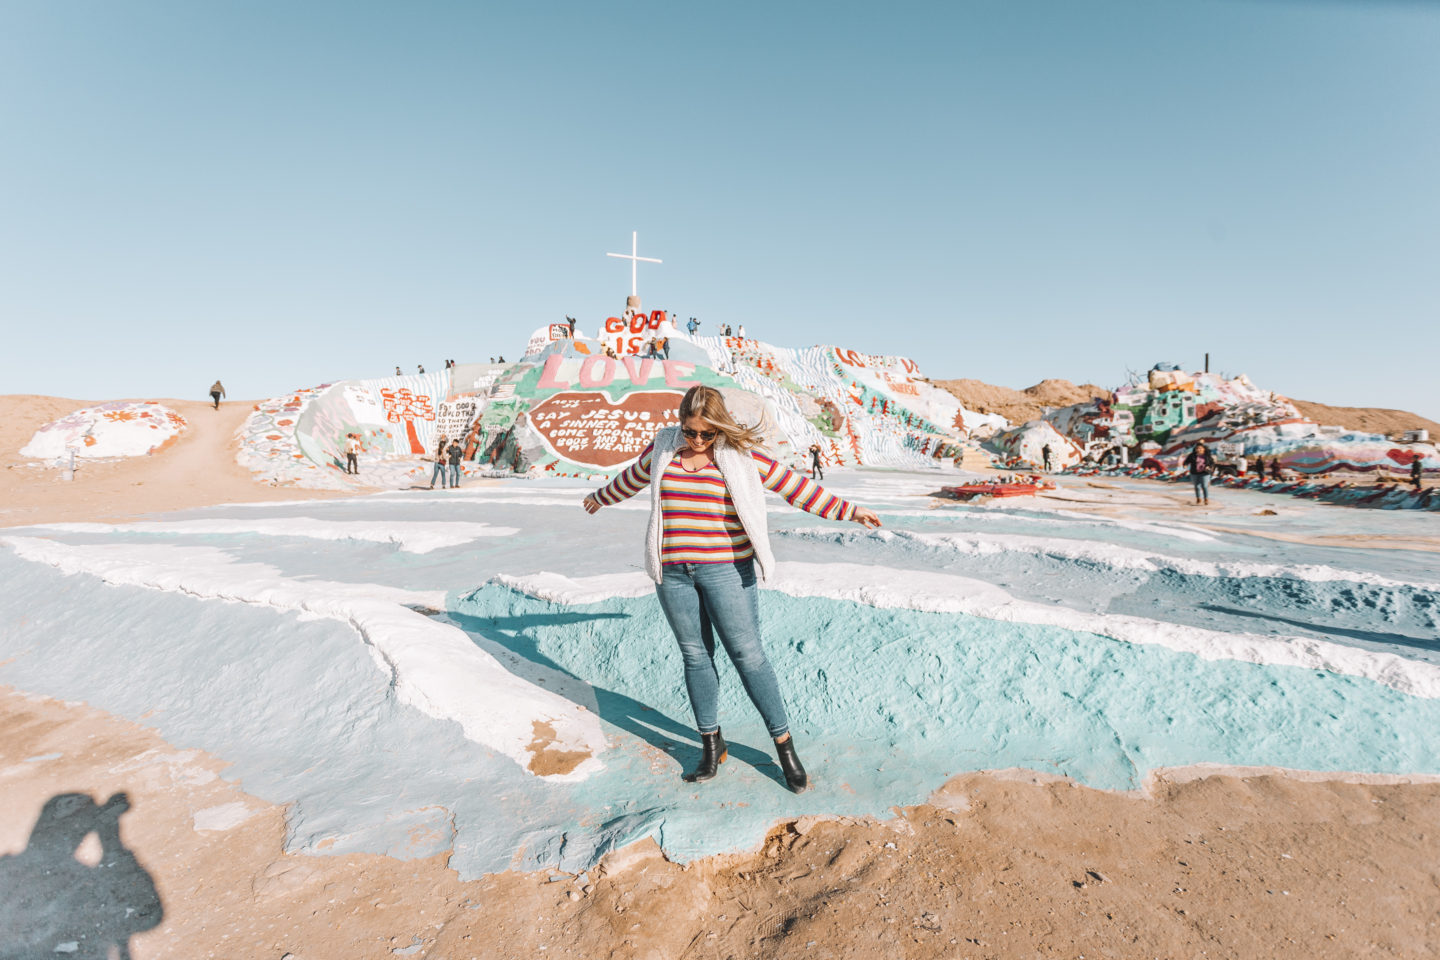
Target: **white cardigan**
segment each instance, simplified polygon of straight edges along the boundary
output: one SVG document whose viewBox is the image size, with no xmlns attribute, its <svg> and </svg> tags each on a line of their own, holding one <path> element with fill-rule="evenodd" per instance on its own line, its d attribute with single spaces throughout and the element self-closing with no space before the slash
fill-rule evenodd
<svg viewBox="0 0 1440 960">
<path fill-rule="evenodd" d="M 768 540 L 768 528 L 763 486 L 760 480 L 758 465 L 749 452 L 729 445 L 723 434 L 717 432 L 712 456 L 725 481 L 739 520 L 753 547 L 755 564 L 761 580 L 769 579 L 775 564 Z M 645 545 L 645 565 L 647 574 L 658 583 L 662 580 L 663 572 L 660 558 L 663 535 L 660 487 L 664 472 L 683 442 L 679 426 L 662 428 L 655 434 L 651 465 L 651 495 L 652 507 Z"/>
</svg>

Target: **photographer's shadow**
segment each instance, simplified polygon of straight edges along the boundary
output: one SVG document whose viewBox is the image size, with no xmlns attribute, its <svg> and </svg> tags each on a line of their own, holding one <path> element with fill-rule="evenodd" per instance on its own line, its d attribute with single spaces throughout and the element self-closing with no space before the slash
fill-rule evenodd
<svg viewBox="0 0 1440 960">
<path fill-rule="evenodd" d="M 130 958 L 130 937 L 160 925 L 164 911 L 152 878 L 119 838 L 118 820 L 130 807 L 127 795 L 118 792 L 100 806 L 88 794 L 68 793 L 54 796 L 44 805 L 23 852 L 0 860 L 0 932 L 0 960 L 26 960 L 64 956 L 80 958 Z M 99 857 L 92 866 L 80 859 L 83 841 L 92 833 L 99 839 Z"/>
</svg>

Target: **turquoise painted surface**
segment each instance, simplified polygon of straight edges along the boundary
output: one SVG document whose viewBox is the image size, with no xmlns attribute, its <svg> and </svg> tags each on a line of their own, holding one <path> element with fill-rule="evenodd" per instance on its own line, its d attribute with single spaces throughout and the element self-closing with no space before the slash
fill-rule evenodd
<svg viewBox="0 0 1440 960">
<path fill-rule="evenodd" d="M 767 645 L 784 691 L 801 755 L 815 779 L 815 790 L 796 798 L 784 790 L 763 728 L 723 654 L 721 718 L 732 751 L 718 780 L 696 787 L 678 779 L 698 754 L 678 651 L 653 597 L 567 607 L 488 585 L 451 599 L 449 617 L 488 648 L 504 647 L 541 668 L 552 668 L 584 682 L 561 690 L 599 713 L 618 745 L 605 756 L 607 771 L 573 788 L 572 805 L 592 811 L 567 837 L 562 861 L 586 860 L 589 851 L 653 834 L 673 857 L 681 860 L 751 845 L 775 819 L 807 813 L 886 815 L 892 805 L 920 802 L 953 774 L 1017 766 L 1064 775 L 1105 790 L 1136 788 L 1152 768 L 1203 762 L 1341 771 L 1440 774 L 1440 760 L 1429 732 L 1440 726 L 1440 702 L 1413 698 L 1372 682 L 1313 670 L 1208 660 L 1158 647 L 1132 645 L 1085 633 L 762 592 L 761 609 Z"/>
</svg>

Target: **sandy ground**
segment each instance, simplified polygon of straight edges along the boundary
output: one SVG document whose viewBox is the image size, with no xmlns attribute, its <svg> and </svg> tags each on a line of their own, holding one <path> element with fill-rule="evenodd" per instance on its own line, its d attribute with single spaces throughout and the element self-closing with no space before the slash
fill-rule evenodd
<svg viewBox="0 0 1440 960">
<path fill-rule="evenodd" d="M 129 938 L 134 958 L 532 958 L 550 956 L 718 960 L 755 957 L 1434 957 L 1440 931 L 1440 783 L 1328 780 L 1277 771 L 1170 771 L 1153 778 L 1144 794 L 1113 794 L 1015 772 L 967 774 L 888 822 L 809 820 L 777 824 L 753 851 L 684 865 L 669 863 L 649 840 L 617 852 L 586 876 L 508 873 L 463 883 L 440 856 L 413 862 L 378 856 L 296 856 L 284 852 L 285 813 L 222 778 L 223 760 L 164 742 L 153 730 L 79 703 L 63 703 L 0 687 L 0 911 L 0 956 L 53 956 L 52 947 L 26 952 L 22 937 L 77 944 L 73 956 L 108 956 L 103 944 Z M 15 452 L 37 425 L 84 404 L 78 401 L 0 397 L 0 442 L 9 458 L 0 490 L 0 524 L 106 519 L 211 503 L 334 494 L 258 486 L 234 463 L 229 440 L 250 406 L 173 402 L 194 425 L 186 438 L 155 457 L 86 467 L 73 484 L 16 464 Z M 1095 486 L 1076 494 L 1079 509 L 1119 509 L 1136 496 Z M 1192 514 L 1182 491 L 1157 483 L 1148 506 Z"/>
<path fill-rule="evenodd" d="M 159 400 L 185 417 L 190 425 L 173 445 L 155 455 L 100 462 L 81 461 L 73 481 L 61 480 L 61 471 L 34 463 L 18 453 L 40 426 L 92 403 L 88 401 L 28 395 L 0 395 L 0 498 L 0 527 L 50 522 L 105 521 L 128 518 L 143 514 L 232 502 L 327 498 L 354 494 L 270 486 L 253 481 L 252 475 L 235 461 L 234 434 L 253 409 L 251 402 L 222 403 L 217 411 L 210 403 L 163 399 Z"/>
<path fill-rule="evenodd" d="M 375 855 L 297 856 L 284 853 L 284 812 L 219 777 L 221 760 L 167 744 L 150 730 L 82 705 L 29 697 L 0 687 L 0 856 L 0 879 L 16 890 L 36 888 L 45 873 L 71 875 L 63 893 L 47 899 L 72 926 L 46 927 L 45 911 L 12 899 L 0 905 L 0 928 L 11 941 L 82 942 L 87 950 L 128 937 L 134 958 L 438 958 L 631 957 L 659 960 L 770 957 L 1432 957 L 1440 935 L 1440 784 L 1325 781 L 1264 771 L 1169 771 L 1153 777 L 1145 794 L 1113 794 L 1015 772 L 965 775 L 887 822 L 804 819 L 777 825 L 756 851 L 676 865 L 647 840 L 613 854 L 589 875 L 505 873 L 462 883 L 441 856 L 410 862 Z M 122 792 L 130 805 L 108 846 L 61 834 L 52 817 L 35 826 L 46 800 L 66 792 L 91 796 L 97 805 Z"/>
<path fill-rule="evenodd" d="M 1302 415 L 1323 424 L 1338 425 L 1351 429 L 1390 435 L 1417 429 L 1428 429 L 1433 437 L 1440 436 L 1440 423 L 1411 412 L 1388 408 L 1354 407 L 1338 407 L 1315 402 L 1291 399 Z"/>
<path fill-rule="evenodd" d="M 932 380 L 934 385 L 950 392 L 968 409 L 981 413 L 997 413 L 1016 424 L 1039 418 L 1046 410 L 1084 402 L 1094 397 L 1110 397 L 1110 391 L 1092 384 L 1076 385 L 1066 380 L 1048 379 L 1022 390 L 996 386 L 972 379 Z"/>
</svg>

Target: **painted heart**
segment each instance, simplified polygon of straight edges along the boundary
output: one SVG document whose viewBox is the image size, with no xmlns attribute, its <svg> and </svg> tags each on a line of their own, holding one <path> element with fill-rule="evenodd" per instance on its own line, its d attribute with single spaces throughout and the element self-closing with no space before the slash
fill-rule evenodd
<svg viewBox="0 0 1440 960">
<path fill-rule="evenodd" d="M 614 401 L 600 393 L 568 391 L 555 394 L 530 409 L 528 419 L 549 450 L 560 459 L 608 469 L 630 461 L 639 455 L 661 427 L 678 424 L 678 407 L 683 394 L 671 391 L 633 391 Z"/>
</svg>

